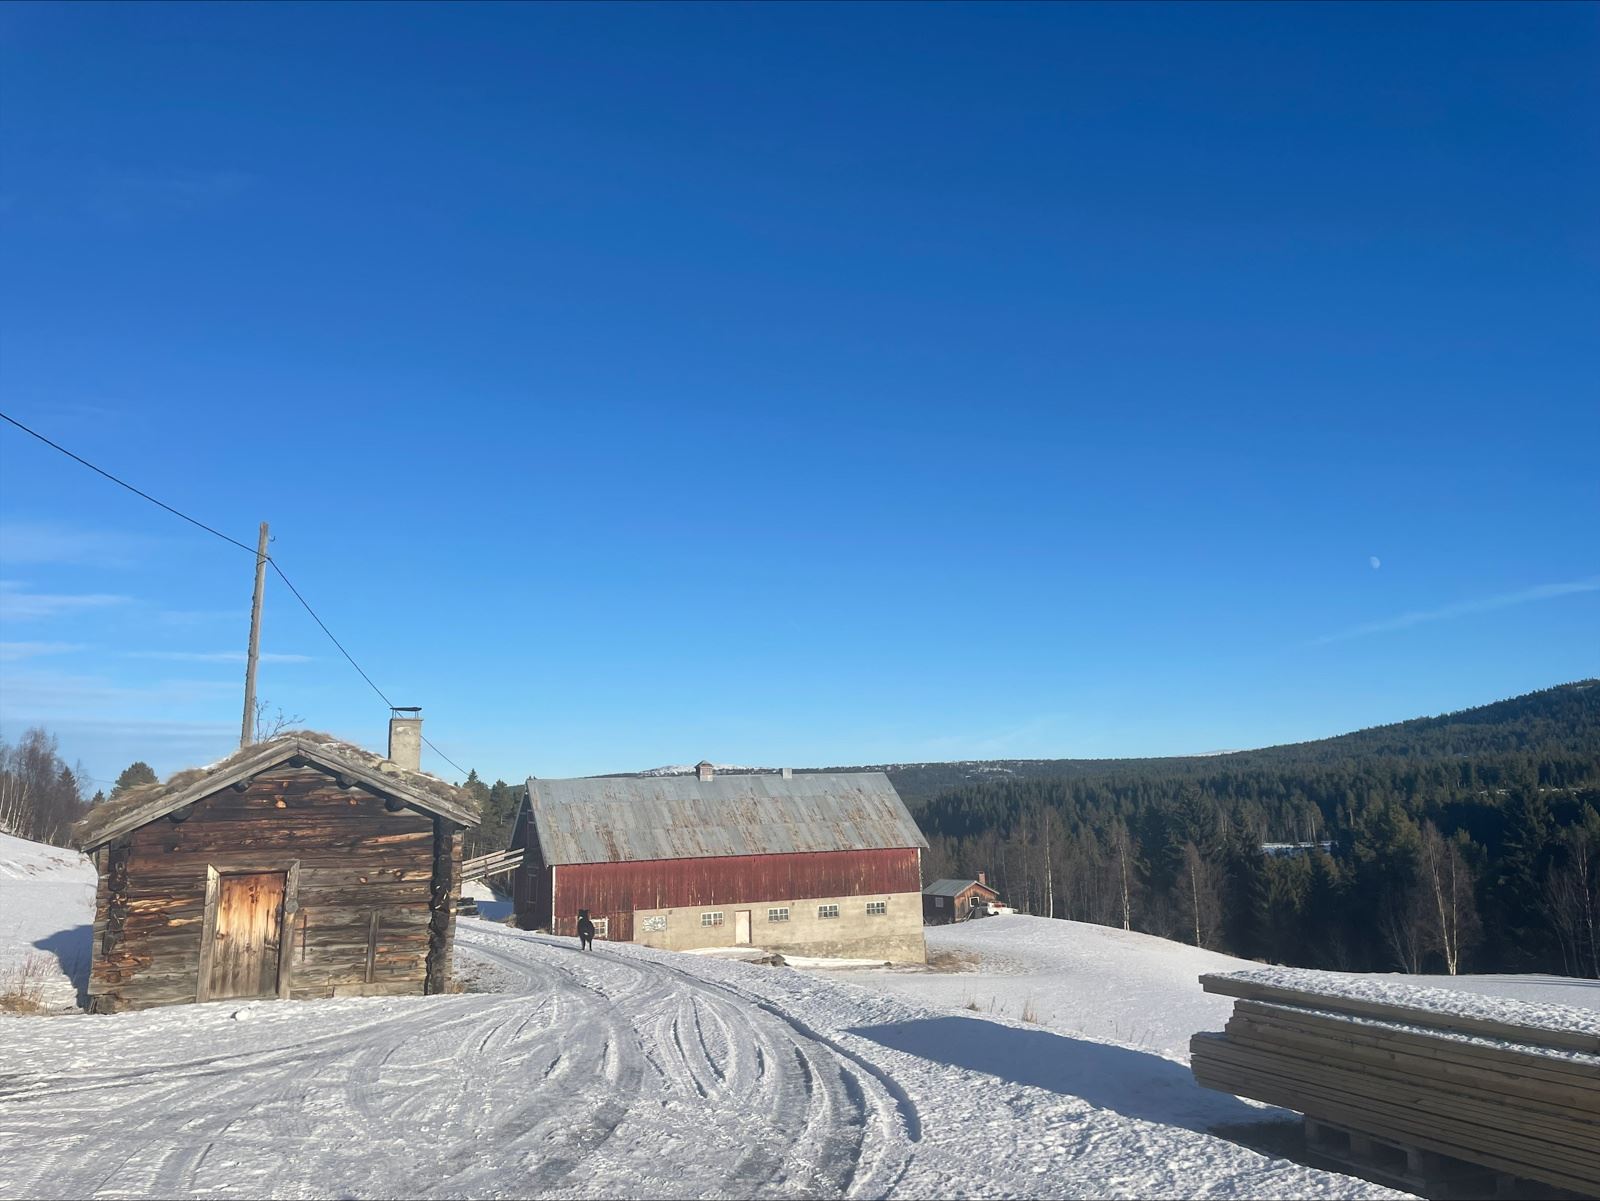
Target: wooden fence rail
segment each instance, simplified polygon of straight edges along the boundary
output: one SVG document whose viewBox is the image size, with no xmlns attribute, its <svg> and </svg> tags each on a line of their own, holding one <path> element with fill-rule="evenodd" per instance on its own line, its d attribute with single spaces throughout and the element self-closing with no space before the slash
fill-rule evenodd
<svg viewBox="0 0 1600 1201">
<path fill-rule="evenodd" d="M 524 853 L 522 849 L 511 849 L 483 855 L 463 862 L 461 876 L 463 882 L 480 879 L 514 870 L 521 866 Z"/>
</svg>

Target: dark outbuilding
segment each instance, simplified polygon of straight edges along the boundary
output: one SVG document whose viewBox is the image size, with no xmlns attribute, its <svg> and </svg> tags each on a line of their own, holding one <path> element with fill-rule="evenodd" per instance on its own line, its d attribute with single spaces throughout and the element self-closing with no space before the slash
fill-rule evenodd
<svg viewBox="0 0 1600 1201">
<path fill-rule="evenodd" d="M 982 879 L 940 879 L 922 890 L 924 920 L 926 924 L 949 924 L 968 920 L 972 917 L 988 915 L 989 907 L 998 902 L 999 893 Z"/>
<path fill-rule="evenodd" d="M 96 807 L 75 831 L 79 846 L 94 857 L 99 873 L 90 986 L 91 1009 L 101 1013 L 223 998 L 291 998 L 438 993 L 449 990 L 456 896 L 459 892 L 462 831 L 480 819 L 471 799 L 457 788 L 419 770 L 420 717 L 392 721 L 389 759 L 318 733 L 301 730 L 246 747 L 212 766 L 179 773 L 164 783 L 138 787 Z"/>
</svg>

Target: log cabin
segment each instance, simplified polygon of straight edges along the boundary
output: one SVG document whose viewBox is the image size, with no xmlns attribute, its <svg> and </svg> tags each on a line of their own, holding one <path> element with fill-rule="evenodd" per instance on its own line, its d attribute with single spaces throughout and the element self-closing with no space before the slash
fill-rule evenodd
<svg viewBox="0 0 1600 1201">
<path fill-rule="evenodd" d="M 88 1007 L 99 1013 L 222 999 L 434 994 L 449 991 L 463 831 L 480 820 L 471 798 L 453 785 L 420 771 L 420 717 L 408 711 L 391 719 L 389 758 L 312 731 L 293 731 L 243 748 L 218 763 L 127 791 L 95 807 L 75 830 L 76 841 L 99 868 Z"/>
</svg>

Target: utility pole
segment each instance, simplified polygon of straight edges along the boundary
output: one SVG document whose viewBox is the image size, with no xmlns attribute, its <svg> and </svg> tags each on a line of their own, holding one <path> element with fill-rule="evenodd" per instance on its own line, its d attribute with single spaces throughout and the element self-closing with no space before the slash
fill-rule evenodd
<svg viewBox="0 0 1600 1201">
<path fill-rule="evenodd" d="M 248 746 L 253 740 L 253 731 L 257 667 L 260 641 L 260 623 L 267 559 L 268 523 L 262 522 L 260 529 L 251 619 L 240 747 Z"/>
</svg>

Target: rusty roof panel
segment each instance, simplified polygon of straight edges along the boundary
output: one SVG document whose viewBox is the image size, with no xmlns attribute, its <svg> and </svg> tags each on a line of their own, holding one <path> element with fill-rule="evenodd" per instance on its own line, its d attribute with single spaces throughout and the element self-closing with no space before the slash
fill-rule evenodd
<svg viewBox="0 0 1600 1201">
<path fill-rule="evenodd" d="M 922 848 L 928 845 L 886 775 L 879 773 L 807 773 L 788 778 L 777 775 L 720 775 L 705 781 L 693 776 L 651 777 L 602 777 L 560 780 L 528 779 L 528 802 L 546 862 L 553 865 L 892 848 Z"/>
</svg>

